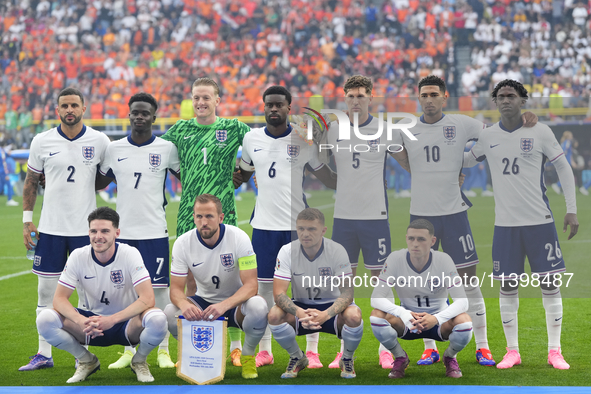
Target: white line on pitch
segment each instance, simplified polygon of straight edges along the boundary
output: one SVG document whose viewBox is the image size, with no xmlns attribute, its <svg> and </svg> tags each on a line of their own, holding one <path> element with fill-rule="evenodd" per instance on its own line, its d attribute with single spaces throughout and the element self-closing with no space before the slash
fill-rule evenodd
<svg viewBox="0 0 591 394">
<path fill-rule="evenodd" d="M 16 277 L 30 273 L 31 273 L 31 270 L 25 270 L 27 271 L 23 271 L 16 273 L 3 276 L 0 277 L 0 281 L 11 278 Z"/>
</svg>

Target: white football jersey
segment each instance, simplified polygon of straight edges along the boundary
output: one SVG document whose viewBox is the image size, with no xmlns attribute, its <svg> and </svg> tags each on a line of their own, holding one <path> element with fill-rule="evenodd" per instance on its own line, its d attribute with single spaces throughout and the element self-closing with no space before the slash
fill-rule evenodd
<svg viewBox="0 0 591 394">
<path fill-rule="evenodd" d="M 220 302 L 235 294 L 238 289 L 242 287 L 240 276 L 240 269 L 256 269 L 256 260 L 251 242 L 247 234 L 236 226 L 221 224 L 219 230 L 220 234 L 219 239 L 214 247 L 207 246 L 196 229 L 179 236 L 172 249 L 172 256 L 171 275 L 185 277 L 190 269 L 197 283 L 197 295 L 209 302 L 214 303 Z"/>
<path fill-rule="evenodd" d="M 305 165 L 309 164 L 313 171 L 320 169 L 324 164 L 318 160 L 318 147 L 314 144 L 310 146 L 298 134 L 293 132 L 291 125 L 284 135 L 277 137 L 273 136 L 264 128 L 253 129 L 244 136 L 242 153 L 241 166 L 245 171 L 252 171 L 252 166 L 256 171 L 256 176 L 258 187 L 258 194 L 251 223 L 254 228 L 262 230 L 287 231 L 295 230 L 295 222 L 298 214 L 306 207 L 303 188 Z"/>
<path fill-rule="evenodd" d="M 162 238 L 168 236 L 165 212 L 166 207 L 164 192 L 167 172 L 169 168 L 176 172 L 180 172 L 180 167 L 177 149 L 173 143 L 154 136 L 144 144 L 138 146 L 129 136 L 117 141 L 111 142 L 107 148 L 104 159 L 100 166 L 100 171 L 104 176 L 111 170 L 117 181 L 117 211 L 120 217 L 121 238 L 134 240 Z"/>
<path fill-rule="evenodd" d="M 513 227 L 537 225 L 554 222 L 545 192 L 544 167 L 547 157 L 552 163 L 564 154 L 551 129 L 546 125 L 539 123 L 530 128 L 523 127 L 511 132 L 504 130 L 501 124 L 497 123 L 483 132 L 478 142 L 472 149 L 472 153 L 479 161 L 485 155 L 490 168 L 495 202 L 495 226 Z"/>
<path fill-rule="evenodd" d="M 145 267 L 140 253 L 137 249 L 126 244 L 116 243 L 116 250 L 112 259 L 104 265 L 95 258 L 93 248 L 89 245 L 74 250 L 68 258 L 66 265 L 59 279 L 59 284 L 73 290 L 77 288 L 81 300 L 82 308 L 100 315 L 112 315 L 126 308 L 137 300 L 138 296 L 135 290 L 135 286 L 145 281 L 150 281 L 150 275 Z"/>
<path fill-rule="evenodd" d="M 278 254 L 274 278 L 291 282 L 291 288 L 292 298 L 297 301 L 309 304 L 322 304 L 334 302 L 341 294 L 338 286 L 331 290 L 331 277 L 352 277 L 352 271 L 348 255 L 343 246 L 327 238 L 323 238 L 323 244 L 315 258 L 310 260 L 304 251 L 298 239 L 282 247 Z"/>
<path fill-rule="evenodd" d="M 82 131 L 72 140 L 68 139 L 58 126 L 35 136 L 31 144 L 28 162 L 28 170 L 38 173 L 44 173 L 46 178 L 46 185 L 38 230 L 43 233 L 62 236 L 81 236 L 88 235 L 88 226 L 87 217 L 96 207 L 95 180 L 99 164 L 103 160 L 105 151 L 109 143 L 109 139 L 106 135 L 87 126 L 83 126 Z"/>
<path fill-rule="evenodd" d="M 422 115 L 415 127 L 408 129 L 418 139 L 414 142 L 402 131 L 398 134 L 394 133 L 393 143 L 403 144 L 407 151 L 411 170 L 411 196 L 410 213 L 419 216 L 443 216 L 465 211 L 470 207 L 469 202 L 463 199 L 459 185 L 459 176 L 462 170 L 464 149 L 468 141 L 478 139 L 481 132 L 485 126 L 482 122 L 464 115 L 449 114 L 434 124 L 424 123 Z"/>
<path fill-rule="evenodd" d="M 402 307 L 413 312 L 424 312 L 433 315 L 447 308 L 449 295 L 455 300 L 466 297 L 462 282 L 454 263 L 450 256 L 442 252 L 431 250 L 431 255 L 427 263 L 420 272 L 416 271 L 410 260 L 408 249 L 403 249 L 391 253 L 379 277 L 379 285 L 382 289 L 388 287 L 395 289 Z"/>
<path fill-rule="evenodd" d="M 338 134 L 339 126 L 336 121 L 329 124 L 328 139 L 328 144 L 332 146 L 332 152 L 335 159 L 337 170 L 337 184 L 334 214 L 334 218 L 358 220 L 388 219 L 386 186 L 385 179 L 385 170 L 388 151 L 387 133 L 384 128 L 381 138 L 369 141 L 362 140 L 355 135 L 352 125 L 350 133 L 351 139 L 347 140 L 338 140 Z M 378 119 L 370 115 L 369 119 L 363 124 L 359 126 L 359 132 L 363 135 L 375 135 L 378 130 Z"/>
</svg>

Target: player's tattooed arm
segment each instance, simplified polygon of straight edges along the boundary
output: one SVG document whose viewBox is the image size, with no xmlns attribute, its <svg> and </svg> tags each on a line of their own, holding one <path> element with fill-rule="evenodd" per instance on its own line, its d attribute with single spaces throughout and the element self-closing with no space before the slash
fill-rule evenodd
<svg viewBox="0 0 591 394">
<path fill-rule="evenodd" d="M 404 169 L 410 173 L 411 173 L 411 171 L 408 156 L 406 149 L 401 149 L 403 150 L 394 153 L 390 153 L 390 154 L 393 158 L 397 160 L 397 161 Z"/>
<path fill-rule="evenodd" d="M 33 211 L 37 196 L 37 191 L 41 174 L 28 170 L 26 177 L 23 192 L 23 211 Z M 34 223 L 30 222 L 25 222 L 23 225 L 23 235 L 25 247 L 30 250 L 33 244 L 30 233 L 35 232 L 36 234 L 36 238 L 39 239 L 38 231 Z"/>
<path fill-rule="evenodd" d="M 280 293 L 282 294 L 277 295 L 275 301 L 277 306 L 283 310 L 285 312 L 294 315 L 295 317 L 299 308 L 293 302 L 285 293 Z"/>
<path fill-rule="evenodd" d="M 330 319 L 331 318 L 337 315 L 342 312 L 352 303 L 354 294 L 354 289 L 349 282 L 347 285 L 346 281 L 342 281 L 345 282 L 340 288 L 341 295 L 335 300 L 332 306 L 327 309 L 326 311 Z"/>
</svg>

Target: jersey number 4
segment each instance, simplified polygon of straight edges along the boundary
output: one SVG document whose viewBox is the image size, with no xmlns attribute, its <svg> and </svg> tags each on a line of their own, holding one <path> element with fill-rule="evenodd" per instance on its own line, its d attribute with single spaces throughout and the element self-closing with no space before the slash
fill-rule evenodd
<svg viewBox="0 0 591 394">
<path fill-rule="evenodd" d="M 100 302 L 106 304 L 104 305 L 109 305 L 110 303 L 110 301 L 105 297 L 106 293 L 106 291 L 103 291 L 100 301 Z"/>
</svg>

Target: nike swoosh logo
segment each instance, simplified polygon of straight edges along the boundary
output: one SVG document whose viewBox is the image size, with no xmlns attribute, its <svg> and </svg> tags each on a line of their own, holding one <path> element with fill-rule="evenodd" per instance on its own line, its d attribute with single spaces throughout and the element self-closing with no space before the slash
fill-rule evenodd
<svg viewBox="0 0 591 394">
<path fill-rule="evenodd" d="M 193 137 L 196 135 L 191 135 L 193 136 L 185 136 L 184 139 L 188 139 Z"/>
<path fill-rule="evenodd" d="M 192 267 L 196 267 L 201 265 L 205 263 L 203 262 L 201 263 L 196 264 L 194 263 L 193 262 Z"/>
<path fill-rule="evenodd" d="M 558 265 L 562 262 L 562 261 L 562 260 L 555 263 L 551 264 L 551 267 L 554 267 Z"/>
<path fill-rule="evenodd" d="M 127 157 L 123 158 L 118 158 L 118 162 L 122 161 L 127 159 Z"/>
<path fill-rule="evenodd" d="M 475 254 L 473 253 L 471 254 L 470 255 L 465 257 L 465 259 L 469 259 L 470 258 Z"/>
<path fill-rule="evenodd" d="M 555 321 L 558 321 L 562 319 L 562 317 L 558 318 L 556 318 Z"/>
<path fill-rule="evenodd" d="M 490 145 L 490 147 L 491 149 L 501 144 L 497 144 L 495 145 Z"/>
<path fill-rule="evenodd" d="M 421 134 L 422 133 L 418 133 L 414 134 L 413 132 L 413 136 L 417 136 Z"/>
<path fill-rule="evenodd" d="M 257 152 L 263 150 L 262 148 L 256 149 L 255 147 L 254 152 Z"/>
<path fill-rule="evenodd" d="M 336 142 L 340 142 L 344 140 L 345 139 L 337 139 Z"/>
<path fill-rule="evenodd" d="M 388 257 L 384 258 L 378 259 L 378 262 L 382 262 L 386 260 L 387 258 Z"/>
<path fill-rule="evenodd" d="M 295 273 L 292 275 L 297 276 L 301 276 L 305 273 Z"/>
<path fill-rule="evenodd" d="M 89 277 L 85 275 L 84 278 L 87 279 L 92 279 L 96 277 L 94 276 Z"/>
<path fill-rule="evenodd" d="M 263 330 L 266 328 L 257 328 L 253 327 L 253 330 Z"/>
<path fill-rule="evenodd" d="M 512 319 L 508 321 L 503 321 L 503 324 L 507 324 L 513 321 L 515 319 Z"/>
<path fill-rule="evenodd" d="M 485 313 L 476 313 L 477 316 L 481 316 L 485 315 Z"/>
<path fill-rule="evenodd" d="M 49 155 L 50 157 L 59 154 L 57 153 L 61 153 L 59 152 L 51 153 L 50 151 Z"/>
<path fill-rule="evenodd" d="M 160 277 L 158 278 L 154 278 L 154 281 L 158 281 L 165 278 L 166 277 Z"/>
</svg>

